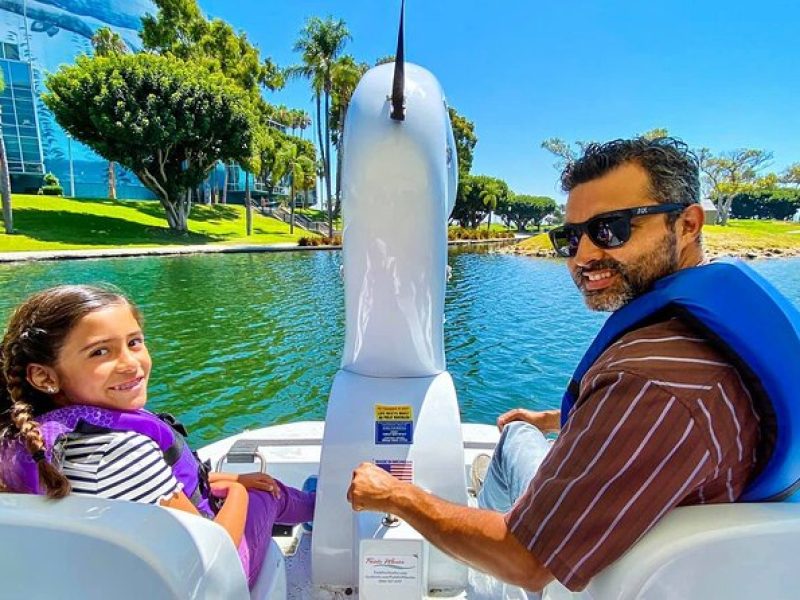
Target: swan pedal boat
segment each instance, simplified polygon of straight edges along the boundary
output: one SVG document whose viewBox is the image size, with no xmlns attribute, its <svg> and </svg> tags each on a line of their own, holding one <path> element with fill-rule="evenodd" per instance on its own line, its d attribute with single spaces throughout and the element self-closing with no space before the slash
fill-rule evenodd
<svg viewBox="0 0 800 600">
<path fill-rule="evenodd" d="M 475 504 L 474 490 L 469 490 L 470 467 L 477 454 L 493 452 L 500 433 L 491 425 L 461 424 L 455 388 L 446 368 L 443 333 L 445 288 L 447 277 L 447 223 L 455 202 L 457 171 L 455 146 L 444 94 L 432 73 L 403 61 L 400 43 L 397 62 L 376 67 L 365 73 L 352 98 L 345 123 L 343 181 L 345 344 L 341 366 L 330 391 L 325 422 L 300 422 L 247 431 L 199 449 L 199 455 L 220 470 L 247 472 L 259 469 L 299 488 L 309 475 L 319 475 L 313 532 L 296 527 L 274 537 L 256 585 L 249 591 L 233 542 L 221 527 L 203 517 L 150 505 L 73 496 L 55 502 L 29 495 L 0 494 L 0 595 L 4 598 L 162 599 L 359 600 L 417 600 L 423 598 L 517 600 L 536 596 L 472 570 L 433 547 L 410 526 L 371 512 L 353 512 L 345 498 L 353 467 L 364 461 L 381 462 L 438 496 L 459 504 Z M 543 599 L 658 600 L 786 600 L 800 598 L 800 503 L 688 506 L 673 510 L 623 556 L 592 579 L 584 591 L 572 594 L 555 581 L 543 590 Z"/>
</svg>

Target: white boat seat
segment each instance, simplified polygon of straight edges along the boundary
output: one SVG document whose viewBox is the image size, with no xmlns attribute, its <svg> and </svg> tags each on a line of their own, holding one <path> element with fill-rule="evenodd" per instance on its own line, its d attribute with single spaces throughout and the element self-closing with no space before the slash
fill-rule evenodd
<svg viewBox="0 0 800 600">
<path fill-rule="evenodd" d="M 614 600 L 748 600 L 759 598 L 774 600 L 788 600 L 800 597 L 800 570 L 797 565 L 797 558 L 800 554 L 800 504 L 792 503 L 747 504 L 741 503 L 676 508 L 622 557 L 594 578 L 583 592 L 573 594 L 556 582 L 545 589 L 543 600 L 586 600 L 591 599 Z"/>
<path fill-rule="evenodd" d="M 155 600 L 212 599 L 285 598 L 285 568 L 282 555 L 273 542 L 251 597 L 236 550 L 225 530 L 209 520 L 180 511 L 125 501 L 113 501 L 77 495 L 53 502 L 38 496 L 0 493 L 0 578 L 3 598 L 66 598 L 136 600 L 146 598 Z"/>
</svg>

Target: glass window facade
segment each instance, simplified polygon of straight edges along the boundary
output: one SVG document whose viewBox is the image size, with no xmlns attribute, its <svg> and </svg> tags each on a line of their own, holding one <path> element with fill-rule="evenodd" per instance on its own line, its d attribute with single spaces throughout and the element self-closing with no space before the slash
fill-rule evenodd
<svg viewBox="0 0 800 600">
<path fill-rule="evenodd" d="M 0 65 L 5 86 L 0 96 L 0 124 L 7 155 L 10 173 L 40 174 L 44 173 L 40 138 L 38 128 L 30 64 L 19 60 L 19 49 L 15 44 L 1 43 L 2 54 Z"/>
</svg>

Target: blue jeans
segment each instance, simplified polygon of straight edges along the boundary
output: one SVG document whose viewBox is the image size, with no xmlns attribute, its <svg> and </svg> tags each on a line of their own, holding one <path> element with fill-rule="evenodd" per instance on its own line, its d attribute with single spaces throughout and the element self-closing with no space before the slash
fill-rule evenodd
<svg viewBox="0 0 800 600">
<path fill-rule="evenodd" d="M 529 424 L 521 422 L 512 422 L 505 426 L 489 466 L 484 483 L 477 497 L 479 507 L 504 513 L 508 512 L 519 497 L 524 493 L 550 448 L 550 443 L 539 429 Z"/>
</svg>

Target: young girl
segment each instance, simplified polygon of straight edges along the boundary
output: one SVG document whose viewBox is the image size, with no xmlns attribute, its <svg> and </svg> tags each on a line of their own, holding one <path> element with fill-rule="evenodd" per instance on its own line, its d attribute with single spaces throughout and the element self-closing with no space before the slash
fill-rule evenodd
<svg viewBox="0 0 800 600">
<path fill-rule="evenodd" d="M 210 472 L 188 448 L 184 440 L 185 430 L 168 416 L 157 416 L 145 410 L 151 362 L 143 337 L 141 314 L 131 302 L 116 292 L 89 286 L 59 286 L 33 295 L 13 313 L 0 347 L 0 423 L 1 433 L 0 480 L 9 491 L 40 493 L 59 499 L 70 492 L 156 504 L 210 517 L 227 531 L 237 546 L 250 587 L 255 583 L 269 543 L 273 523 L 295 524 L 312 520 L 315 496 L 286 486 L 267 475 L 258 473 L 241 475 Z"/>
</svg>

